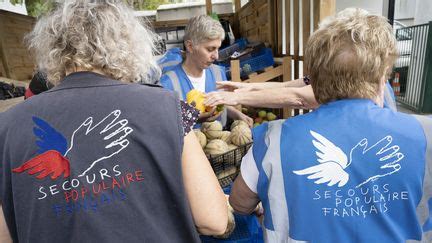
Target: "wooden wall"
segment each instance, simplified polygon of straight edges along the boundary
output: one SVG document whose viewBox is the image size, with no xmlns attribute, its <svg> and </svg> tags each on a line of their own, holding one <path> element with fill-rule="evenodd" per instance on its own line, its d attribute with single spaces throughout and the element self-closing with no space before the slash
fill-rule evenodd
<svg viewBox="0 0 432 243">
<path fill-rule="evenodd" d="M 274 22 L 272 18 L 273 14 L 274 2 L 276 1 L 270 0 L 251 0 L 240 9 L 237 14 L 238 18 L 237 20 L 239 26 L 240 36 L 246 38 L 251 41 L 258 41 L 266 43 L 273 47 L 275 43 L 273 42 L 275 41 L 273 37 L 274 29 Z"/>
<path fill-rule="evenodd" d="M 35 18 L 6 11 L 0 9 L 0 68 L 1 76 L 17 80 L 27 80 L 31 79 L 34 67 L 34 62 L 31 58 L 29 52 L 25 46 L 23 38 L 27 33 L 31 31 L 35 22 Z"/>
</svg>

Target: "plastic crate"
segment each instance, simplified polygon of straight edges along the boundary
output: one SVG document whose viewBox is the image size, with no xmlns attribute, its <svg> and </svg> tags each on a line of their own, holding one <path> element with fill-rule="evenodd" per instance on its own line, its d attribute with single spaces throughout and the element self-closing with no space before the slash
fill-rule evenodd
<svg viewBox="0 0 432 243">
<path fill-rule="evenodd" d="M 227 47 L 220 50 L 219 51 L 218 55 L 219 55 L 218 61 L 222 61 L 230 58 L 230 57 L 234 52 L 239 51 L 243 49 L 247 46 L 248 42 L 245 38 L 240 38 L 233 44 Z"/>
<path fill-rule="evenodd" d="M 240 146 L 237 148 L 226 153 L 214 156 L 208 155 L 208 158 L 213 169 L 215 173 L 218 178 L 221 187 L 225 187 L 231 184 L 238 174 L 242 158 L 247 152 L 250 147 L 251 147 L 252 143 L 251 143 Z"/>
<path fill-rule="evenodd" d="M 221 239 L 209 236 L 201 236 L 201 241 L 204 243 L 222 242 L 227 243 L 262 243 L 264 242 L 263 238 L 262 229 L 255 215 L 241 215 L 235 213 L 234 216 L 236 225 L 235 229 L 228 239 Z M 226 186 L 228 187 L 223 188 L 225 195 L 230 193 L 231 186 Z"/>
<path fill-rule="evenodd" d="M 260 51 L 254 54 L 247 57 L 243 57 L 240 61 L 240 70 L 241 68 L 240 74 L 242 77 L 246 76 L 251 73 L 258 71 L 264 70 L 266 68 L 275 65 L 272 52 L 270 48 L 262 48 Z M 231 69 L 230 64 L 226 63 L 218 63 L 218 65 L 224 66 L 226 70 L 227 74 L 227 77 L 231 77 Z"/>
<path fill-rule="evenodd" d="M 241 75 L 242 76 L 250 74 L 250 73 L 262 70 L 270 66 L 274 66 L 274 61 L 272 52 L 270 48 L 263 48 L 261 52 L 258 54 L 248 59 L 240 61 Z"/>
</svg>

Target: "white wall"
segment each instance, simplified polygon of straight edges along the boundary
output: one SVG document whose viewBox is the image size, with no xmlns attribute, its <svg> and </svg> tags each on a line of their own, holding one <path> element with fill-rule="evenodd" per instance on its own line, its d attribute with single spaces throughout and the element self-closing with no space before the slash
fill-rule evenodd
<svg viewBox="0 0 432 243">
<path fill-rule="evenodd" d="M 27 15 L 27 11 L 26 9 L 25 2 L 24 0 L 22 4 L 17 4 L 15 5 L 11 4 L 9 0 L 0 0 L 0 9 L 25 15 Z"/>
<path fill-rule="evenodd" d="M 422 24 L 427 23 L 430 21 L 432 21 L 432 1 L 430 0 L 417 0 L 415 13 L 414 18 L 414 24 Z"/>
</svg>

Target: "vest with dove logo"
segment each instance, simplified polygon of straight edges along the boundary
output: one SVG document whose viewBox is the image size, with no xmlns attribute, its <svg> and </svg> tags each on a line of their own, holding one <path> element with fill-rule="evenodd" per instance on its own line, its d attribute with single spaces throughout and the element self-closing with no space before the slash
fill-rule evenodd
<svg viewBox="0 0 432 243">
<path fill-rule="evenodd" d="M 269 242 L 316 242 L 320 243 L 337 242 L 430 242 L 432 234 L 432 208 L 428 209 L 432 194 L 431 170 L 432 158 L 426 155 L 427 140 L 426 131 L 415 117 L 376 106 L 372 101 L 360 99 L 336 101 L 323 105 L 314 112 L 288 119 L 274 122 L 254 128 L 254 144 L 251 151 L 258 175 L 255 185 L 245 180 L 248 185 L 256 190 L 263 204 L 265 214 L 264 223 L 265 238 Z"/>
</svg>

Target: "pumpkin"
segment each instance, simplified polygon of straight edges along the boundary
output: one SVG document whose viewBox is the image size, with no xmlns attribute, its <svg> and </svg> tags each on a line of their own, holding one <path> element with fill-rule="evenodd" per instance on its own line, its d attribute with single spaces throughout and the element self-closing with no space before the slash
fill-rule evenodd
<svg viewBox="0 0 432 243">
<path fill-rule="evenodd" d="M 217 139 L 221 138 L 222 134 L 222 124 L 218 121 L 214 121 L 212 122 L 206 122 L 202 123 L 201 130 L 207 137 L 207 138 L 211 140 L 213 139 Z"/>
<path fill-rule="evenodd" d="M 199 130 L 194 130 L 194 132 L 202 148 L 204 148 L 205 147 L 207 143 L 207 139 L 204 133 L 203 133 Z"/>
<path fill-rule="evenodd" d="M 251 129 L 248 127 L 246 127 L 241 125 L 233 128 L 233 129 L 231 132 L 231 142 L 235 145 L 239 146 L 252 142 L 252 136 Z"/>
<path fill-rule="evenodd" d="M 241 125 L 243 125 L 247 127 L 249 127 L 249 126 L 245 121 L 241 120 L 236 120 L 231 124 L 230 129 L 233 130 L 234 128 L 235 127 Z"/>
<path fill-rule="evenodd" d="M 218 139 L 214 139 L 209 141 L 204 149 L 204 151 L 208 154 L 213 155 L 217 155 L 222 154 L 228 151 L 228 144 L 222 140 Z"/>
</svg>

